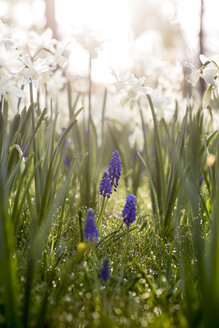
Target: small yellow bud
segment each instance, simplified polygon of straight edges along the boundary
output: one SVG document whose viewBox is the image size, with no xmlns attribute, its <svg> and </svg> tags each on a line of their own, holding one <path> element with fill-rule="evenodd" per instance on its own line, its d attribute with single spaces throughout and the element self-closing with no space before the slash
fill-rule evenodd
<svg viewBox="0 0 219 328">
<path fill-rule="evenodd" d="M 77 249 L 79 252 L 84 251 L 84 250 L 86 246 L 84 242 L 80 242 L 79 244 L 78 242 Z"/>
<path fill-rule="evenodd" d="M 216 157 L 214 154 L 209 154 L 206 159 L 206 164 L 207 166 L 212 167 L 214 165 Z"/>
</svg>

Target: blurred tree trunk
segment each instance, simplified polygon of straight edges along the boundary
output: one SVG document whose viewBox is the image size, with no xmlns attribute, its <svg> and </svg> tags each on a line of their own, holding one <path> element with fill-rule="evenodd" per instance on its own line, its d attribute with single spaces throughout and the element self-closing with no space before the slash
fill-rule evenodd
<svg viewBox="0 0 219 328">
<path fill-rule="evenodd" d="M 202 54 L 204 54 L 205 49 L 204 44 L 204 36 L 203 27 L 204 9 L 204 0 L 200 0 L 200 22 L 199 39 L 199 55 Z M 200 91 L 201 95 L 203 95 L 205 90 L 205 83 L 203 79 L 200 79 Z"/>
<path fill-rule="evenodd" d="M 53 37 L 58 40 L 57 21 L 56 23 L 55 12 L 55 0 L 44 0 L 45 2 L 45 8 L 46 22 L 46 26 L 47 28 L 51 28 L 53 33 Z"/>
</svg>

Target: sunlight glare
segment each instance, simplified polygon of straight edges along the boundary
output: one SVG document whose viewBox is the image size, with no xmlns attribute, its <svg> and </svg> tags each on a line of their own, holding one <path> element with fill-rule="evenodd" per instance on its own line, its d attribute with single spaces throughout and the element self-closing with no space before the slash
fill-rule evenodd
<svg viewBox="0 0 219 328">
<path fill-rule="evenodd" d="M 112 1 L 104 0 L 82 0 L 78 1 L 72 0 L 56 0 L 56 18 L 61 27 L 64 34 L 69 35 L 74 30 L 82 30 L 85 25 L 88 28 L 98 32 L 105 41 L 104 46 L 98 57 L 94 62 L 94 79 L 101 82 L 104 78 L 111 79 L 111 68 L 116 69 L 118 68 L 127 69 L 129 57 L 128 54 L 129 17 L 129 10 L 128 1 L 124 0 L 110 0 Z M 84 55 L 78 50 L 77 59 L 75 53 L 74 57 L 75 62 Z M 85 73 L 86 69 L 85 67 L 83 73 Z"/>
</svg>

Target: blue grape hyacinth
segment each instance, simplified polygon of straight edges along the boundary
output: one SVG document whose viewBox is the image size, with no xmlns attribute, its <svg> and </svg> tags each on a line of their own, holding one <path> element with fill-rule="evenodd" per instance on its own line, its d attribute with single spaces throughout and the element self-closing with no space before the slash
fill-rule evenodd
<svg viewBox="0 0 219 328">
<path fill-rule="evenodd" d="M 85 239 L 88 241 L 92 241 L 97 242 L 98 240 L 99 232 L 95 222 L 94 213 L 93 209 L 89 208 L 87 212 L 87 215 L 85 220 L 84 235 Z"/>
<path fill-rule="evenodd" d="M 136 197 L 132 194 L 128 194 L 126 198 L 126 203 L 122 212 L 123 222 L 128 226 L 136 220 Z"/>
<path fill-rule="evenodd" d="M 204 180 L 203 176 L 204 175 L 202 175 L 199 182 L 200 187 L 202 187 L 203 183 L 203 178 Z"/>
<path fill-rule="evenodd" d="M 66 138 L 65 144 L 65 148 L 67 148 L 68 147 L 70 142 L 69 138 Z M 64 133 L 66 129 L 65 127 L 62 127 L 60 135 L 61 138 Z"/>
<path fill-rule="evenodd" d="M 65 167 L 70 168 L 71 162 L 71 158 L 67 155 L 65 158 L 63 163 Z"/>
<path fill-rule="evenodd" d="M 112 193 L 112 189 L 109 177 L 107 172 L 104 172 L 100 185 L 99 191 L 100 195 L 102 195 L 104 197 L 110 198 L 110 196 Z"/>
<path fill-rule="evenodd" d="M 122 165 L 119 155 L 119 151 L 117 150 L 115 150 L 112 154 L 112 158 L 109 164 L 109 166 L 108 173 L 111 185 L 114 189 L 114 191 L 116 191 L 118 186 L 118 182 L 120 178 L 121 175 Z"/>
<path fill-rule="evenodd" d="M 104 281 L 108 281 L 109 279 L 110 274 L 109 267 L 109 263 L 108 259 L 104 259 L 103 264 L 101 271 L 101 280 Z"/>
</svg>

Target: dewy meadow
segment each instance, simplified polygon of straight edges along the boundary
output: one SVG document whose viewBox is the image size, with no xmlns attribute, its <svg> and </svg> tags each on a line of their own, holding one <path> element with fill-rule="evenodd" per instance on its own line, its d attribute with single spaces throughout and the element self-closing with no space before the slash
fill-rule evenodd
<svg viewBox="0 0 219 328">
<path fill-rule="evenodd" d="M 82 46 L 87 54 L 89 73 L 86 83 L 86 91 L 76 92 L 66 69 L 68 62 L 68 45 L 54 39 L 50 28 L 40 35 L 35 32 L 29 33 L 28 42 L 16 38 L 16 30 L 1 22 L 0 29 L 0 327 L 10 328 L 125 327 L 180 327 L 215 328 L 219 326 L 219 141 L 218 131 L 215 125 L 219 103 L 218 91 L 219 71 L 219 56 L 208 58 L 201 54 L 201 68 L 185 61 L 184 68 L 188 70 L 186 77 L 191 96 L 187 99 L 176 92 L 168 74 L 172 69 L 163 66 L 166 75 L 167 93 L 163 92 L 161 77 L 159 85 L 153 84 L 153 80 L 160 70 L 152 72 L 153 65 L 149 65 L 150 76 L 143 77 L 132 72 L 111 72 L 115 81 L 102 92 L 94 95 L 92 75 L 93 62 L 101 50 L 102 42 L 89 30 L 79 33 L 74 32 L 72 38 Z M 107 103 L 117 103 L 121 119 L 107 115 Z M 193 96 L 195 87 L 200 79 L 204 81 L 204 92 L 200 100 Z M 184 79 L 182 69 L 176 77 L 176 84 Z M 133 124 L 133 116 L 139 117 Z"/>
</svg>

